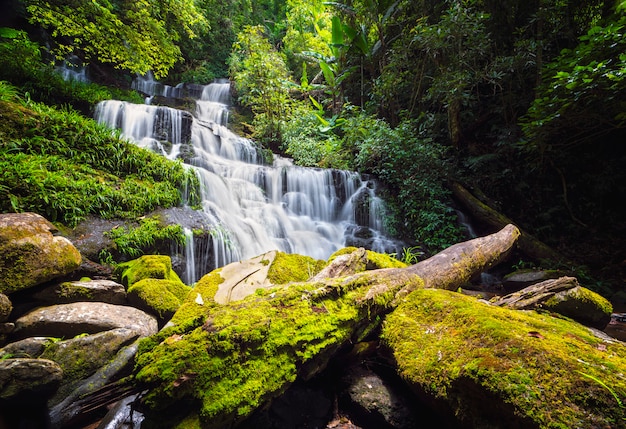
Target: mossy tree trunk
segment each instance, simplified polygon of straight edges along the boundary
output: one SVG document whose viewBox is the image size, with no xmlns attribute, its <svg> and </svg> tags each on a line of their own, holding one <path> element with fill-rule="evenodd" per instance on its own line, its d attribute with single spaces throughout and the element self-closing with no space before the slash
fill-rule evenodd
<svg viewBox="0 0 626 429">
<path fill-rule="evenodd" d="M 342 275 L 336 278 L 317 276 L 306 282 L 289 284 L 224 305 L 217 304 L 212 298 L 222 278 L 215 272 L 202 278 L 174 318 L 176 325 L 147 340 L 137 358 L 135 382 L 150 392 L 142 399 L 147 411 L 146 428 L 172 427 L 183 418 L 181 411 L 203 428 L 229 427 L 282 393 L 298 378 L 306 379 L 323 369 L 334 355 L 345 346 L 361 340 L 382 322 L 384 316 L 395 308 L 405 295 L 416 289 L 425 287 L 455 289 L 475 275 L 495 264 L 512 249 L 519 235 L 519 229 L 509 224 L 497 233 L 455 245 L 429 259 L 409 267 L 380 269 L 348 275 L 345 270 L 325 270 L 327 276 Z M 343 260 L 332 264 L 346 263 L 358 270 L 359 262 Z M 355 258 L 361 258 L 364 252 L 355 252 Z"/>
<path fill-rule="evenodd" d="M 467 189 L 457 182 L 453 182 L 449 186 L 452 191 L 454 197 L 470 214 L 474 218 L 481 223 L 495 229 L 499 229 L 514 222 L 503 214 L 486 204 L 476 197 Z M 523 254 L 532 259 L 539 261 L 544 260 L 559 261 L 563 261 L 565 258 L 556 251 L 532 235 L 520 229 L 520 237 L 518 243 L 518 247 Z"/>
</svg>

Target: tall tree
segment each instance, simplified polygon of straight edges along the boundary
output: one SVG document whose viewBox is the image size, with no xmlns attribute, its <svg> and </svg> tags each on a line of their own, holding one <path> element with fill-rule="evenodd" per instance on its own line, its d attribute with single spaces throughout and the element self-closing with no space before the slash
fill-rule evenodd
<svg viewBox="0 0 626 429">
<path fill-rule="evenodd" d="M 290 80 L 290 73 L 286 66 L 284 56 L 274 49 L 265 35 L 263 27 L 259 26 L 247 26 L 239 33 L 230 58 L 230 73 L 235 82 L 240 101 L 251 109 L 255 115 L 255 134 L 261 141 L 272 144 L 280 142 L 281 129 L 280 124 L 288 108 L 289 100 L 286 82 Z"/>
</svg>

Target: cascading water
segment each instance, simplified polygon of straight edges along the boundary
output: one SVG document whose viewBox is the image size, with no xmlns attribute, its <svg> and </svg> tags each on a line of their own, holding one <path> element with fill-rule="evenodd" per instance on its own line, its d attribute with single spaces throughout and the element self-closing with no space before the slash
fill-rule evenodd
<svg viewBox="0 0 626 429">
<path fill-rule="evenodd" d="M 258 150 L 252 142 L 231 132 L 227 126 L 230 86 L 229 82 L 217 82 L 205 86 L 196 104 L 196 110 L 192 119 L 186 112 L 162 106 L 138 105 L 117 101 L 104 101 L 97 106 L 95 117 L 100 122 L 121 130 L 123 135 L 140 145 L 160 152 L 170 158 L 176 158 L 181 144 L 192 144 L 194 156 L 187 160 L 190 167 L 195 169 L 200 179 L 204 214 L 212 228 L 210 244 L 203 249 L 195 249 L 196 273 L 198 264 L 211 269 L 236 261 L 256 256 L 270 250 L 277 250 L 325 259 L 338 249 L 346 245 L 357 245 L 381 252 L 397 251 L 398 243 L 384 236 L 382 203 L 375 195 L 372 183 L 361 179 L 358 173 L 336 170 L 296 167 L 290 160 L 276 156 L 273 165 L 266 165 Z M 186 280 L 192 284 L 198 275 L 189 274 L 189 262 Z M 172 144 L 171 150 L 165 150 L 164 140 Z"/>
<path fill-rule="evenodd" d="M 87 71 L 85 67 L 81 65 L 80 61 L 76 56 L 71 56 L 60 64 L 55 69 L 62 77 L 65 81 L 89 82 L 87 75 Z"/>
</svg>

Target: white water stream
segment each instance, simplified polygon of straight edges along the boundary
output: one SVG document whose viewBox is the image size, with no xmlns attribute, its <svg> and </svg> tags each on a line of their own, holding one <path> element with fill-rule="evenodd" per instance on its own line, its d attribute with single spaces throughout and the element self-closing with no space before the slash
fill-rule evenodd
<svg viewBox="0 0 626 429">
<path fill-rule="evenodd" d="M 383 229 L 383 203 L 374 193 L 373 183 L 362 179 L 357 173 L 337 170 L 295 167 L 290 160 L 276 156 L 273 165 L 264 165 L 262 157 L 253 142 L 231 132 L 227 126 L 229 113 L 230 85 L 227 81 L 205 85 L 192 118 L 183 111 L 161 106 L 132 104 L 114 100 L 102 102 L 97 106 L 95 116 L 97 121 L 121 130 L 123 135 L 140 146 L 159 151 L 169 158 L 177 158 L 181 145 L 192 144 L 195 155 L 189 162 L 190 168 L 194 168 L 201 182 L 203 213 L 213 227 L 211 248 L 193 252 L 193 247 L 185 252 L 196 260 L 211 258 L 208 265 L 213 268 L 256 256 L 267 251 L 275 249 L 289 253 L 297 253 L 325 260 L 336 250 L 346 245 L 359 245 L 381 252 L 395 252 L 399 243 L 385 237 Z M 158 87 L 145 79 L 134 86 L 150 95 L 155 94 L 145 90 Z M 191 283 L 197 280 L 194 275 L 185 275 L 187 282 Z M 171 149 L 165 149 L 164 141 L 172 142 Z M 187 265 L 195 266 L 194 261 L 188 261 Z M 185 130 L 185 119 L 190 130 Z"/>
</svg>

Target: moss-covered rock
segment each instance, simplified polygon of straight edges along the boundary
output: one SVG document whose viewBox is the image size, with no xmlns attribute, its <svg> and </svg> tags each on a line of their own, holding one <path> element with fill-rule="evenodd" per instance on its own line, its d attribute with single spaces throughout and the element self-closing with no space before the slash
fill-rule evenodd
<svg viewBox="0 0 626 429">
<path fill-rule="evenodd" d="M 57 230 L 51 223 L 38 214 L 32 213 L 8 213 L 0 215 L 0 270 L 2 274 L 0 278 L 0 292 L 8 294 L 44 283 L 54 278 L 68 274 L 80 266 L 82 258 L 79 252 L 66 238 L 52 235 Z"/>
<path fill-rule="evenodd" d="M 171 257 L 164 255 L 144 255 L 137 259 L 119 264 L 116 269 L 116 275 L 118 275 L 124 285 L 129 288 L 135 283 L 145 279 L 160 279 L 169 280 L 182 283 L 179 277 L 172 268 Z"/>
<path fill-rule="evenodd" d="M 428 399 L 444 413 L 452 413 L 468 427 L 547 428 L 625 428 L 626 370 L 626 347 L 623 343 L 600 339 L 589 329 L 573 321 L 531 311 L 521 311 L 492 306 L 470 297 L 448 291 L 425 289 L 410 294 L 400 306 L 387 317 L 383 329 L 383 339 L 393 352 L 401 375 L 417 393 Z"/>
<path fill-rule="evenodd" d="M 275 285 L 282 285 L 291 282 L 297 282 L 306 281 L 322 269 L 327 262 L 322 260 L 317 260 L 308 256 L 293 254 L 287 254 L 283 252 L 277 252 L 276 257 L 269 268 L 268 275 L 268 280 Z"/>
<path fill-rule="evenodd" d="M 192 289 L 180 281 L 160 279 L 143 279 L 134 283 L 128 290 L 128 300 L 134 306 L 140 309 L 156 316 L 162 321 L 170 319 L 175 312 L 180 306 L 185 298 Z"/>
<path fill-rule="evenodd" d="M 605 298 L 595 292 L 581 286 L 578 286 L 561 293 L 555 294 L 543 303 L 543 308 L 569 317 L 586 325 L 600 329 L 604 329 L 610 320 L 613 308 L 610 302 Z"/>
<path fill-rule="evenodd" d="M 13 307 L 11 302 L 9 298 L 5 295 L 1 293 L 0 294 L 0 323 L 3 322 L 7 321 L 12 311 Z"/>
<path fill-rule="evenodd" d="M 131 343 L 139 337 L 138 333 L 132 329 L 118 328 L 91 335 L 80 335 L 74 338 L 62 341 L 50 342 L 39 358 L 49 359 L 59 364 L 63 371 L 63 380 L 58 392 L 51 400 L 51 404 L 58 403 L 87 378 L 111 360 L 121 348 Z"/>
<path fill-rule="evenodd" d="M 389 255 L 375 252 L 370 250 L 366 250 L 366 264 L 363 268 L 363 270 L 370 270 L 386 268 L 403 268 L 407 266 L 404 262 L 400 261 Z M 331 262 L 339 256 L 352 253 L 358 249 L 355 247 L 346 247 L 341 249 L 340 249 L 331 255 L 328 261 Z"/>
<path fill-rule="evenodd" d="M 198 414 L 202 428 L 223 428 L 243 419 L 249 414 L 283 392 L 298 377 L 306 378 L 322 369 L 337 350 L 352 341 L 356 341 L 380 323 L 379 316 L 389 302 L 367 301 L 363 298 L 369 289 L 368 281 L 345 282 L 341 279 L 330 282 L 322 290 L 319 283 L 294 283 L 286 287 L 277 286 L 260 294 L 253 294 L 242 300 L 223 305 L 217 304 L 213 298 L 223 279 L 219 269 L 200 280 L 172 319 L 174 325 L 143 341 L 138 355 L 135 378 L 141 384 L 150 385 L 150 392 L 144 399 L 144 404 L 148 409 L 145 427 L 176 427 L 188 415 Z M 391 293 L 387 298 L 394 299 Z"/>
</svg>

